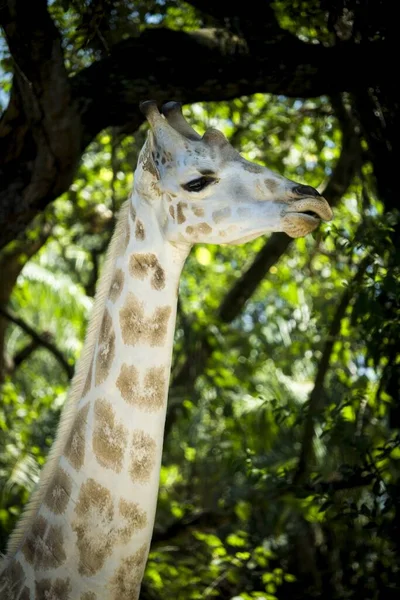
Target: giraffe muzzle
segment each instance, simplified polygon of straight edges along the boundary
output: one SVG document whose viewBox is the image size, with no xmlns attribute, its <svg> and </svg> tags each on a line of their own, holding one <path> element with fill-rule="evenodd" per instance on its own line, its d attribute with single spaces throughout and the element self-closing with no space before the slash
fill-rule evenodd
<svg viewBox="0 0 400 600">
<path fill-rule="evenodd" d="M 290 204 L 284 212 L 283 219 L 283 230 L 291 237 L 295 238 L 304 236 L 312 232 L 317 228 L 321 221 L 330 221 L 333 217 L 333 213 L 331 208 L 326 200 L 322 196 L 318 194 L 318 196 L 310 197 L 299 200 L 292 200 Z"/>
<path fill-rule="evenodd" d="M 315 191 L 318 196 L 310 197 L 295 201 L 291 203 L 290 208 L 285 214 L 291 214 L 295 213 L 297 215 L 311 218 L 317 220 L 331 221 L 333 217 L 333 212 L 327 201 L 315 190 Z"/>
</svg>

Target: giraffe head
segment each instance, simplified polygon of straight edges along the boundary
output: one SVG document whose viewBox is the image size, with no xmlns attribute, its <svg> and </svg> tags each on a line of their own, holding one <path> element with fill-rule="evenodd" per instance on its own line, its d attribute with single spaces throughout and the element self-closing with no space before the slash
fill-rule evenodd
<svg viewBox="0 0 400 600">
<path fill-rule="evenodd" d="M 179 103 L 171 102 L 164 104 L 161 115 L 154 101 L 148 101 L 141 104 L 141 109 L 150 124 L 150 129 L 147 140 L 140 154 L 135 179 L 135 187 L 139 194 L 153 203 L 166 240 L 175 243 L 214 243 L 237 244 L 246 242 L 269 232 L 285 232 L 293 238 L 304 236 L 314 230 L 322 220 L 332 220 L 332 212 L 327 202 L 314 188 L 291 181 L 264 167 L 246 160 L 230 144 L 223 134 L 216 129 L 208 129 L 202 137 L 191 127 L 183 117 Z"/>
</svg>

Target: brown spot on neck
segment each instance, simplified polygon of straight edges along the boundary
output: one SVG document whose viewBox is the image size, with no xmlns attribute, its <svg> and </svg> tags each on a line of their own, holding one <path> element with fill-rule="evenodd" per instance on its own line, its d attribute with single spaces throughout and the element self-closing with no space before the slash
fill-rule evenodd
<svg viewBox="0 0 400 600">
<path fill-rule="evenodd" d="M 125 448 L 127 444 L 127 438 L 128 434 L 127 430 L 122 423 L 117 423 L 114 411 L 111 404 L 106 399 L 99 399 L 95 401 L 94 410 L 94 429 L 92 443 L 93 450 L 97 460 L 101 465 L 118 473 L 120 472 L 122 468 Z"/>
<path fill-rule="evenodd" d="M 121 370 L 116 382 L 116 385 L 120 392 L 122 397 L 127 403 L 131 404 L 135 404 L 137 402 L 137 398 L 140 397 L 139 389 L 139 372 L 135 366 L 128 366 L 127 364 L 123 363 L 121 367 Z"/>
<path fill-rule="evenodd" d="M 121 560 L 119 567 L 116 570 L 107 587 L 111 594 L 110 600 L 137 600 L 139 597 L 141 583 L 148 555 L 148 545 L 143 545 L 136 553 L 126 558 Z"/>
<path fill-rule="evenodd" d="M 167 393 L 167 368 L 160 366 L 162 367 L 152 367 L 148 369 L 145 374 L 143 386 L 142 399 L 143 404 L 150 410 L 157 410 L 163 406 L 164 404 Z"/>
<path fill-rule="evenodd" d="M 124 272 L 120 269 L 116 269 L 110 287 L 109 296 L 110 300 L 114 303 L 118 299 L 121 294 L 123 288 L 124 282 Z"/>
<path fill-rule="evenodd" d="M 117 252 L 117 256 L 119 256 L 123 255 L 126 251 L 128 247 L 130 240 L 130 227 L 129 220 L 130 219 L 126 218 L 123 231 Z"/>
<path fill-rule="evenodd" d="M 35 585 L 36 591 L 35 596 L 35 600 L 72 600 L 71 595 L 71 584 L 69 578 L 65 579 L 56 578 L 55 580 L 47 579 L 43 579 L 36 582 Z"/>
<path fill-rule="evenodd" d="M 140 387 L 138 370 L 134 365 L 129 366 L 124 363 L 121 368 L 116 384 L 121 393 L 121 395 L 126 402 L 148 412 L 152 412 L 158 410 L 164 406 L 165 401 L 167 394 L 167 376 L 168 372 L 165 367 L 153 367 L 145 371 L 143 385 Z"/>
<path fill-rule="evenodd" d="M 78 570 L 81 575 L 93 575 L 102 567 L 107 556 L 111 555 L 112 547 L 111 540 L 108 534 L 110 530 L 113 517 L 113 505 L 111 495 L 109 491 L 91 478 L 82 485 L 75 509 L 75 513 L 76 517 L 72 524 L 72 529 L 77 533 L 77 546 L 80 558 Z"/>
<path fill-rule="evenodd" d="M 66 559 L 66 555 L 63 545 L 63 537 L 61 527 L 50 525 L 44 517 L 39 515 L 35 520 L 29 532 L 21 549 L 28 563 L 37 569 L 44 570 L 55 568 L 63 564 Z"/>
<path fill-rule="evenodd" d="M 30 597 L 30 592 L 28 588 L 28 587 L 25 586 L 22 591 L 19 597 L 19 600 L 30 600 L 31 596 Z"/>
<path fill-rule="evenodd" d="M 129 502 L 122 498 L 119 503 L 119 513 L 126 523 L 124 527 L 120 528 L 118 532 L 118 537 L 121 542 L 126 543 L 130 541 L 132 534 L 146 527 L 147 523 L 147 519 L 145 511 L 141 509 L 137 503 Z"/>
<path fill-rule="evenodd" d="M 93 479 L 89 478 L 82 486 L 75 509 L 75 518 L 72 524 L 72 528 L 77 534 L 77 544 L 79 555 L 79 573 L 83 575 L 92 576 L 102 568 L 107 557 L 111 556 L 115 543 L 127 543 L 133 534 L 147 525 L 146 513 L 135 503 L 120 499 L 117 512 L 114 508 L 111 492 Z M 123 523 L 121 528 L 121 519 Z"/>
<path fill-rule="evenodd" d="M 156 290 L 162 290 L 165 286 L 165 273 L 160 264 L 155 254 L 151 253 L 135 253 L 130 257 L 129 268 L 130 275 L 143 281 L 150 271 L 154 272 L 151 279 L 151 286 Z"/>
<path fill-rule="evenodd" d="M 92 382 L 93 369 L 94 361 L 94 357 L 93 355 L 90 365 L 88 373 L 85 382 L 82 395 L 83 398 L 87 395 L 91 388 Z"/>
<path fill-rule="evenodd" d="M 78 471 L 79 471 L 83 464 L 85 455 L 85 431 L 88 412 L 89 408 L 89 404 L 87 404 L 79 410 L 76 416 L 68 439 L 64 450 L 64 454 L 72 466 Z"/>
<path fill-rule="evenodd" d="M 105 309 L 102 324 L 100 329 L 96 362 L 95 383 L 96 387 L 105 381 L 109 374 L 115 354 L 115 332 L 114 334 L 112 319 L 107 309 Z"/>
<path fill-rule="evenodd" d="M 45 505 L 55 514 L 62 514 L 66 509 L 71 495 L 72 485 L 71 477 L 60 467 L 58 467 L 48 487 L 44 500 Z"/>
<path fill-rule="evenodd" d="M 157 445 L 155 440 L 145 432 L 141 430 L 137 430 L 133 432 L 132 441 L 132 445 L 130 454 L 131 460 L 129 471 L 131 477 L 134 483 L 144 483 L 148 482 L 152 473 L 156 460 L 156 453 Z"/>
<path fill-rule="evenodd" d="M 167 333 L 168 322 L 173 309 L 169 306 L 163 306 L 156 308 L 153 314 L 148 318 L 144 312 L 144 303 L 139 301 L 134 294 L 130 292 L 127 297 L 124 305 L 120 311 L 120 323 L 123 342 L 128 345 L 136 345 L 142 343 L 148 343 L 151 347 L 164 345 Z"/>
<path fill-rule="evenodd" d="M 0 591 L 2 595 L 1 598 L 5 600 L 14 600 L 17 598 L 24 600 L 29 600 L 30 596 L 28 588 L 23 586 L 26 581 L 26 577 L 22 566 L 17 560 L 13 559 L 4 558 L 4 560 L 9 560 L 9 562 L 0 575 Z"/>
</svg>

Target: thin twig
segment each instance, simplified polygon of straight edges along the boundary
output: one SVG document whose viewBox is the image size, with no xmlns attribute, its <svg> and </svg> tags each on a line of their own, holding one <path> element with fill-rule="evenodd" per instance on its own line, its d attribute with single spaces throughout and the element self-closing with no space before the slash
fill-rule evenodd
<svg viewBox="0 0 400 600">
<path fill-rule="evenodd" d="M 21 350 L 17 352 L 11 360 L 12 370 L 16 369 L 37 349 L 40 345 L 37 340 L 31 339 Z"/>
<path fill-rule="evenodd" d="M 37 333 L 33 328 L 20 318 L 15 315 L 8 310 L 0 307 L 0 314 L 8 320 L 18 326 L 26 333 L 32 337 L 32 339 L 52 353 L 55 358 L 56 358 L 67 374 L 70 380 L 74 374 L 74 365 L 69 364 L 62 352 L 54 343 L 50 341 L 46 335 Z"/>
</svg>

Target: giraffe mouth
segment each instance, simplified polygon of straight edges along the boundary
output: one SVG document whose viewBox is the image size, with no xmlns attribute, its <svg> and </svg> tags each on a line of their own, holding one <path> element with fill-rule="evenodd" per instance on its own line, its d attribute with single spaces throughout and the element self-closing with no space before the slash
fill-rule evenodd
<svg viewBox="0 0 400 600">
<path fill-rule="evenodd" d="M 301 216 L 307 217 L 311 217 L 314 220 L 320 221 L 321 219 L 319 215 L 316 212 L 312 211 L 304 211 L 297 213 L 297 212 L 294 214 Z"/>
<path fill-rule="evenodd" d="M 321 221 L 319 220 L 330 221 L 333 217 L 333 213 L 327 201 L 322 197 L 317 198 L 309 198 L 296 201 L 290 206 L 290 210 L 285 214 L 293 214 L 304 217 L 306 220 Z"/>
</svg>

